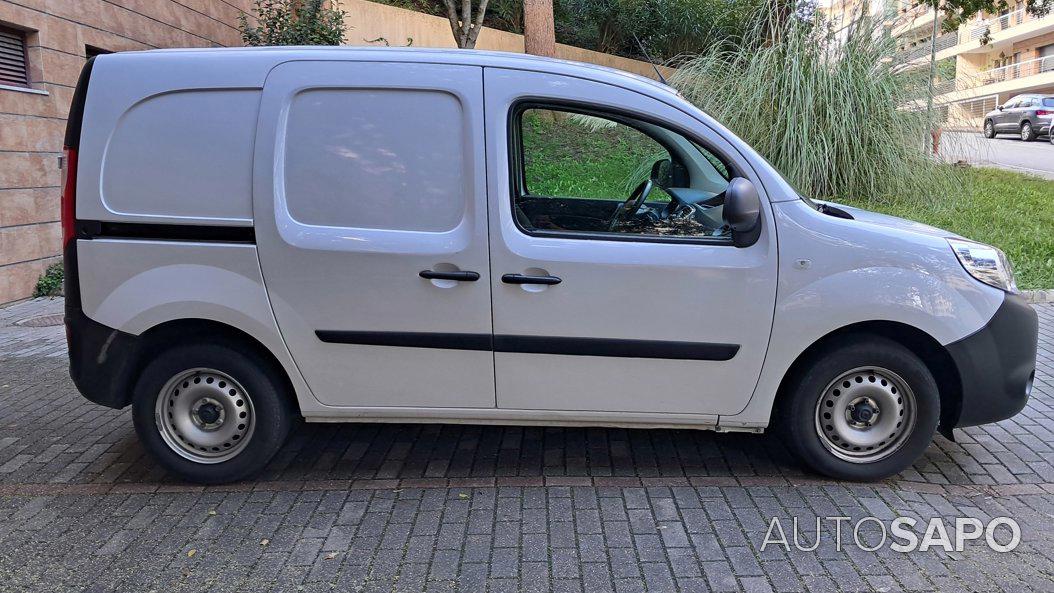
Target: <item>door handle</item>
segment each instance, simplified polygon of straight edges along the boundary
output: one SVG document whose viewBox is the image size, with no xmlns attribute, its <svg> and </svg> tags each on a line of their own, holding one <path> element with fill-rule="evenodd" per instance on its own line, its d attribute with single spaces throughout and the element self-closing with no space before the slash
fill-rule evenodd
<svg viewBox="0 0 1054 593">
<path fill-rule="evenodd" d="M 501 279 L 503 283 L 521 285 L 527 284 L 548 285 L 555 285 L 561 283 L 561 278 L 549 275 L 543 276 L 533 276 L 518 274 L 504 274 Z"/>
<path fill-rule="evenodd" d="M 432 280 L 448 280 L 473 282 L 479 280 L 480 274 L 473 271 L 463 271 L 441 272 L 430 270 L 424 270 L 418 273 L 421 278 Z"/>
</svg>

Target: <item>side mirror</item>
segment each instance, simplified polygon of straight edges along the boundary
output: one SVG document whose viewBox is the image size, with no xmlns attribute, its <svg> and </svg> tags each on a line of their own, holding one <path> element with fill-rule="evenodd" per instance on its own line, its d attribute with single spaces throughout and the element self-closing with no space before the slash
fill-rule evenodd
<svg viewBox="0 0 1054 593">
<path fill-rule="evenodd" d="M 671 159 L 661 159 L 654 162 L 651 169 L 651 179 L 654 180 L 659 187 L 670 187 L 674 185 L 672 181 L 672 172 L 673 168 Z"/>
<path fill-rule="evenodd" d="M 1004 109 L 1004 105 L 998 105 L 997 108 L 999 111 L 1003 111 Z"/>
<path fill-rule="evenodd" d="M 725 191 L 725 201 L 723 209 L 723 219 L 732 229 L 733 244 L 737 247 L 747 247 L 754 244 L 760 236 L 762 227 L 761 220 L 761 202 L 758 191 L 752 182 L 742 177 L 732 179 Z"/>
</svg>

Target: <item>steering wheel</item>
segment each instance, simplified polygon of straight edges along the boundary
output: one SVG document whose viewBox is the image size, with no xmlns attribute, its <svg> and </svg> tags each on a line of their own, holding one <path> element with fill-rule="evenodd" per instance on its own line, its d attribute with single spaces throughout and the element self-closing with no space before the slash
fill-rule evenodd
<svg viewBox="0 0 1054 593">
<path fill-rule="evenodd" d="M 635 215 L 640 209 L 655 186 L 654 179 L 648 178 L 637 186 L 626 201 L 617 208 L 608 225 L 608 232 L 613 232 L 616 228 L 619 222 L 624 218 Z"/>
</svg>

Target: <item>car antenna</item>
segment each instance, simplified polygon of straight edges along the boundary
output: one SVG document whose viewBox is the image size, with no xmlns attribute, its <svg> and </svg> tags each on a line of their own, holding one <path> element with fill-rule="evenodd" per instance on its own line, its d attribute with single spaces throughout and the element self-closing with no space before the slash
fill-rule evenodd
<svg viewBox="0 0 1054 593">
<path fill-rule="evenodd" d="M 653 60 L 635 33 L 631 33 L 633 37 L 646 59 L 652 66 L 659 80 L 665 85 L 669 86 L 669 84 L 659 69 L 657 64 Z"/>
</svg>

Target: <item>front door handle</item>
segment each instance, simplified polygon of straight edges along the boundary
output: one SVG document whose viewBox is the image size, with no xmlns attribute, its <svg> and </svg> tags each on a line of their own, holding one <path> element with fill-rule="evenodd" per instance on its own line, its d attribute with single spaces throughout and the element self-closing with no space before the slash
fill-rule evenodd
<svg viewBox="0 0 1054 593">
<path fill-rule="evenodd" d="M 548 285 L 555 285 L 561 283 L 561 278 L 549 275 L 538 276 L 534 276 L 518 274 L 504 274 L 501 279 L 503 283 L 521 285 L 527 284 Z"/>
<path fill-rule="evenodd" d="M 461 271 L 441 272 L 430 270 L 424 270 L 418 273 L 421 278 L 432 280 L 448 280 L 473 282 L 479 280 L 480 274 L 473 271 Z"/>
</svg>

